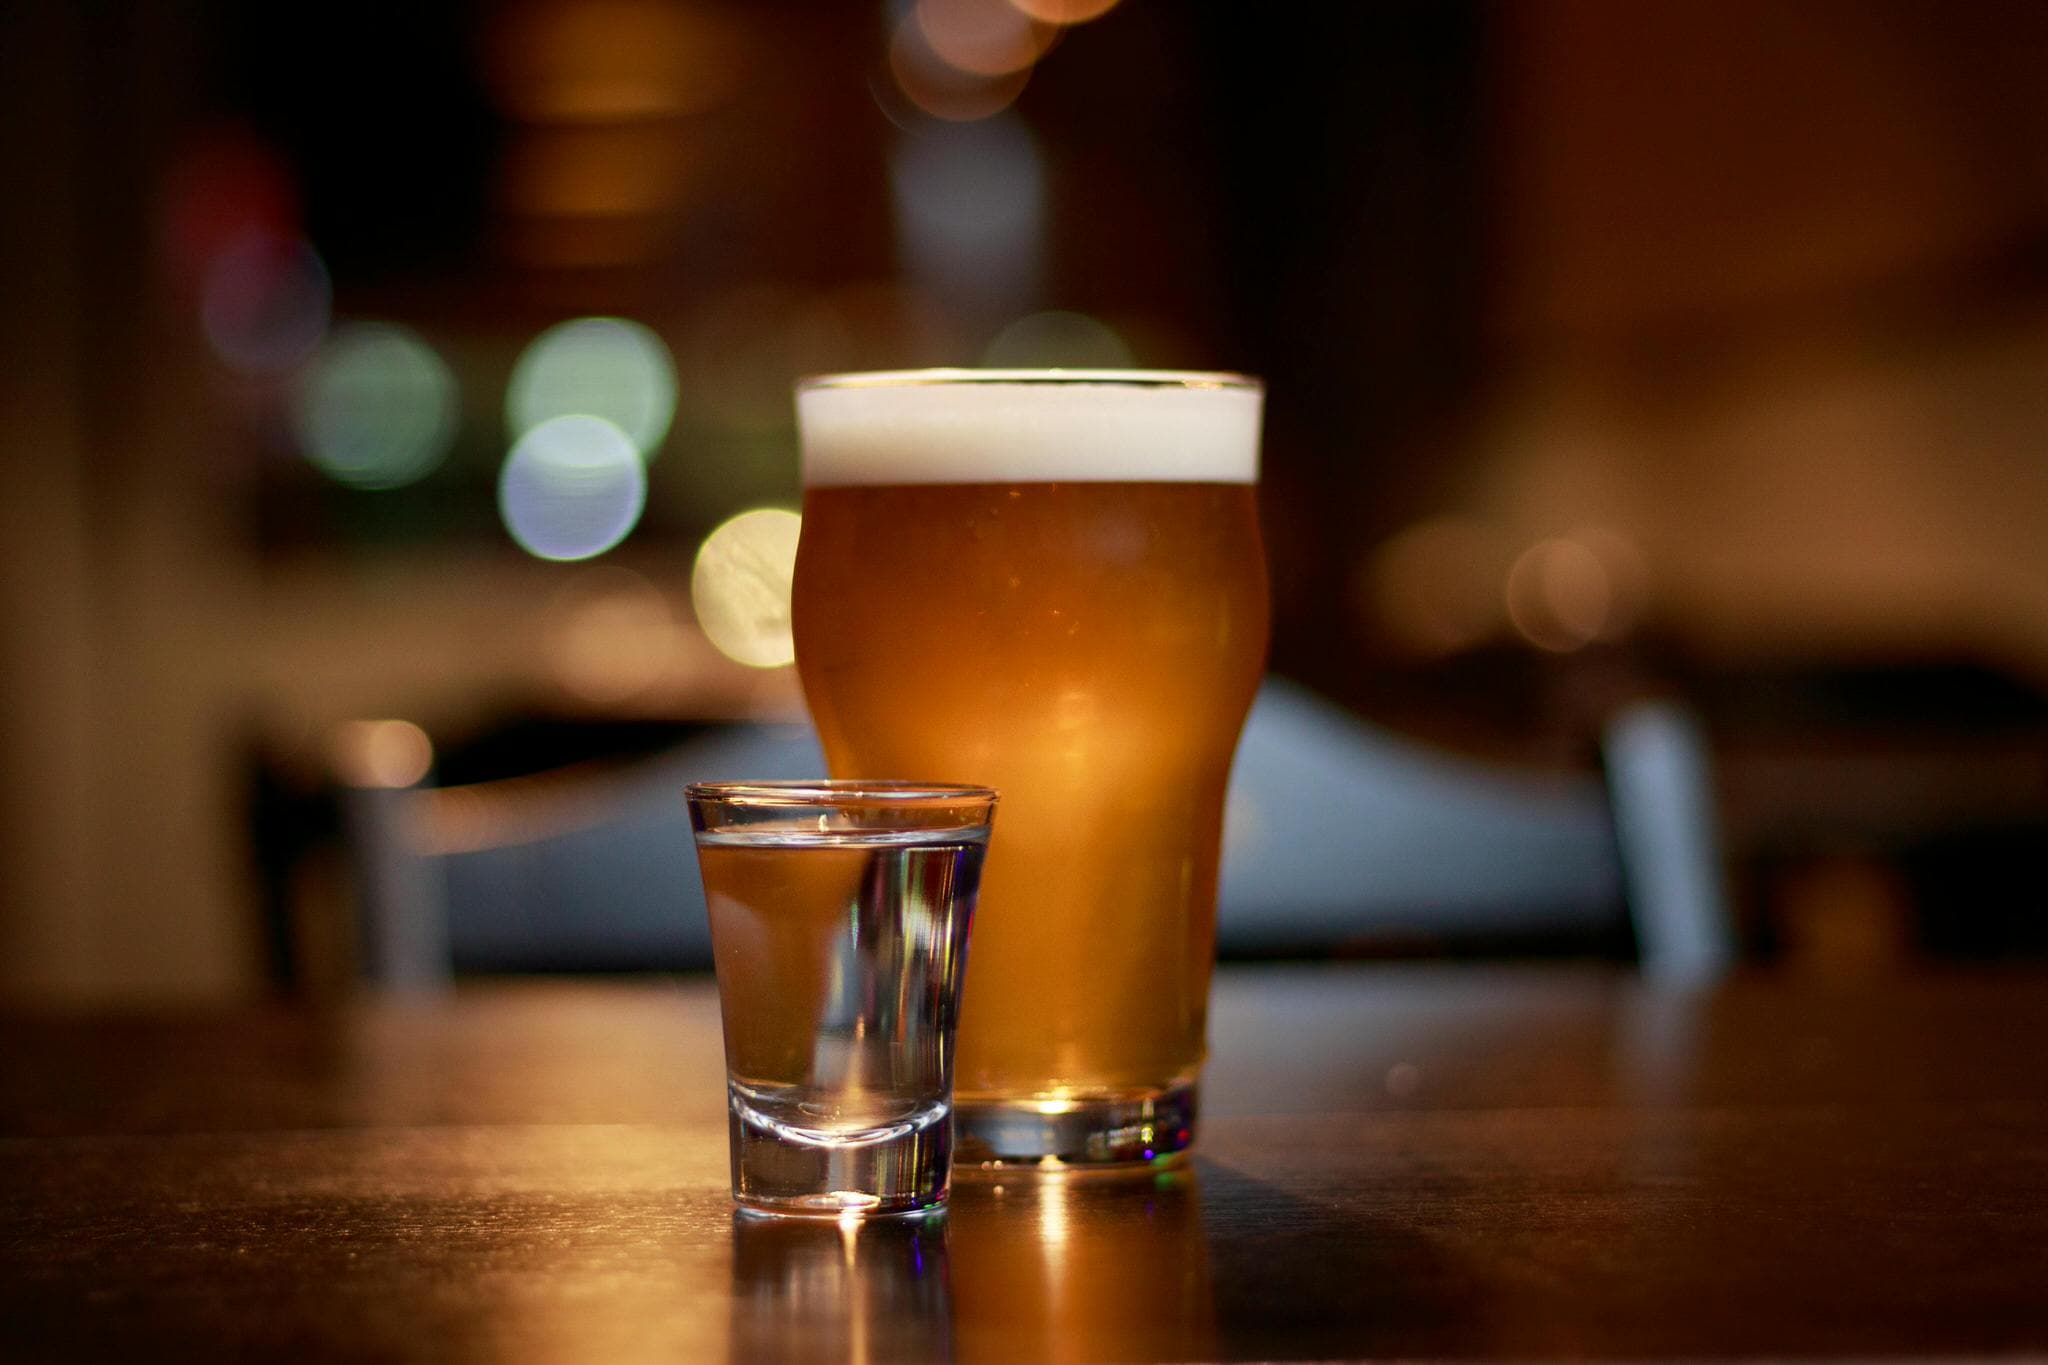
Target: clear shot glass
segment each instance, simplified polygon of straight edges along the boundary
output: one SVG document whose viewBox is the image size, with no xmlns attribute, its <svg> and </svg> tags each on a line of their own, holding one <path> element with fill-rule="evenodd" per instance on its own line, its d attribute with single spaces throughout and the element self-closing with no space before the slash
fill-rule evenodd
<svg viewBox="0 0 2048 1365">
<path fill-rule="evenodd" d="M 687 794 L 708 907 L 727 1057 L 733 1195 L 750 1213 L 837 1218 L 916 1213 L 940 1207 L 947 1195 L 951 1165 L 954 1038 L 967 946 L 997 794 L 988 788 L 934 784 L 823 781 L 692 784 Z"/>
</svg>

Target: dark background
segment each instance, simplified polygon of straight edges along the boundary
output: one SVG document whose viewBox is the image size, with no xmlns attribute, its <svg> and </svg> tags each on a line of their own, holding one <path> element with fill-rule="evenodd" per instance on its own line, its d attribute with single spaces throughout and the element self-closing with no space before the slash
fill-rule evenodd
<svg viewBox="0 0 2048 1365">
<path fill-rule="evenodd" d="M 1748 946 L 1792 968 L 1834 974 L 2043 948 L 2040 841 L 2048 798 L 2048 128 L 2048 13 L 2026 4 L 1805 3 L 1224 5 L 1128 0 L 1062 33 L 1001 112 L 961 123 L 924 113 L 887 60 L 899 11 L 830 3 L 18 4 L 0 10 L 0 356 L 6 811 L 0 818 L 0 978 L 14 991 L 84 998 L 245 994 L 266 984 L 259 910 L 280 873 L 319 847 L 273 803 L 316 800 L 345 721 L 387 716 L 530 765 L 703 723 L 797 713 L 793 678 L 725 661 L 691 623 L 688 566 L 701 538 L 729 514 L 797 499 L 788 381 L 812 369 L 979 363 L 1014 319 L 1056 308 L 1096 322 L 1021 359 L 1084 362 L 1106 326 L 1136 365 L 1246 369 L 1270 382 L 1263 496 L 1275 585 L 1274 669 L 1424 742 L 1520 769 L 1592 768 L 1603 716 L 1646 692 L 1682 697 L 1706 722 Z M 374 492 L 340 486 L 302 458 L 289 417 L 304 363 L 229 364 L 200 325 L 211 267 L 240 232 L 311 244 L 331 284 L 331 319 L 403 322 L 440 353 L 461 391 L 449 456 L 416 484 Z M 512 365 L 543 327 L 589 314 L 637 319 L 675 353 L 680 397 L 635 531 L 593 565 L 538 562 L 506 536 L 494 498 Z M 579 617 L 631 674 L 579 673 Z"/>
</svg>

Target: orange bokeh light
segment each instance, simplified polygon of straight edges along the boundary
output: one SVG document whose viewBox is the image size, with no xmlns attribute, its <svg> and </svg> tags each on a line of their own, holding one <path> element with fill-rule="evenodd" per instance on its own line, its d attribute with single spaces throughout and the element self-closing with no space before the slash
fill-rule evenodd
<svg viewBox="0 0 2048 1365">
<path fill-rule="evenodd" d="M 434 755 L 432 743 L 422 728 L 412 722 L 396 719 L 357 720 L 341 726 L 332 739 L 332 754 L 337 771 L 349 785 L 366 788 L 403 789 L 417 785 L 431 771 Z"/>
<path fill-rule="evenodd" d="M 1389 538 L 1363 563 L 1357 586 L 1361 605 L 1395 641 L 1418 655 L 1442 655 L 1473 647 L 1495 632 L 1502 614 L 1499 586 L 1508 555 L 1495 530 L 1470 518 L 1443 516 L 1417 523 Z"/>
<path fill-rule="evenodd" d="M 917 0 L 913 19 L 928 46 L 939 59 L 963 73 L 985 77 L 1003 76 L 1028 68 L 1045 50 L 1052 31 L 1041 26 L 1004 0 Z"/>
<path fill-rule="evenodd" d="M 1039 22 L 1056 25 L 1072 25 L 1095 19 L 1113 8 L 1119 0 L 1006 0 L 1010 5 L 1025 15 Z"/>
<path fill-rule="evenodd" d="M 506 11 L 494 28 L 490 67 L 499 104 L 517 118 L 540 123 L 608 122 L 668 118 L 723 105 L 737 94 L 747 76 L 745 45 L 736 26 L 705 11 L 652 0 L 528 0 Z"/>
<path fill-rule="evenodd" d="M 1554 538 L 1532 544 L 1513 564 L 1506 581 L 1506 608 L 1511 621 L 1524 639 L 1546 651 L 1564 653 L 1580 648 L 1605 635 L 1616 600 L 1610 575 L 1598 556 L 1574 539 Z"/>
<path fill-rule="evenodd" d="M 1004 75 L 984 76 L 968 73 L 949 63 L 933 50 L 914 12 L 898 25 L 889 44 L 888 64 L 898 90 L 910 104 L 927 115 L 947 121 L 970 122 L 991 117 L 1010 106 L 1026 86 L 1030 65 Z"/>
</svg>

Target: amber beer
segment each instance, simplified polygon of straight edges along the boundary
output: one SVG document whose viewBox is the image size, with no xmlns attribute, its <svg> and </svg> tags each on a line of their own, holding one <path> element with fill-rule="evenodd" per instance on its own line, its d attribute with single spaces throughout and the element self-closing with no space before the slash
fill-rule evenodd
<svg viewBox="0 0 2048 1365">
<path fill-rule="evenodd" d="M 1000 790 L 1004 822 L 987 855 L 962 1008 L 955 1075 L 963 1154 L 987 1160 L 1152 1161 L 1187 1145 L 1205 1039 L 1223 803 L 1235 741 L 1262 671 L 1268 628 L 1267 584 L 1254 499 L 1261 387 L 1235 376 L 1144 373 L 945 371 L 816 379 L 799 388 L 806 496 L 793 604 L 798 670 L 834 775 L 982 783 Z"/>
</svg>

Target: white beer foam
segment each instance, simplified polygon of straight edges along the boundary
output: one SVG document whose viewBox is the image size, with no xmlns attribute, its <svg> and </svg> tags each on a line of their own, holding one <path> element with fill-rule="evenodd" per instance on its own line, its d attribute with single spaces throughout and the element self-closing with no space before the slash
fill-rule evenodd
<svg viewBox="0 0 2048 1365">
<path fill-rule="evenodd" d="M 797 392 L 805 486 L 1039 482 L 1257 482 L 1262 389 L 1254 382 L 1228 375 L 1158 372 L 936 370 L 842 377 L 806 383 Z"/>
</svg>

